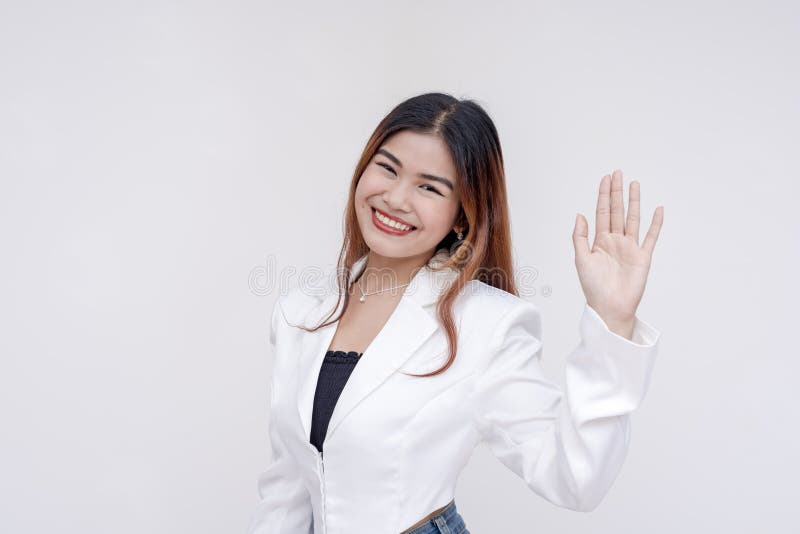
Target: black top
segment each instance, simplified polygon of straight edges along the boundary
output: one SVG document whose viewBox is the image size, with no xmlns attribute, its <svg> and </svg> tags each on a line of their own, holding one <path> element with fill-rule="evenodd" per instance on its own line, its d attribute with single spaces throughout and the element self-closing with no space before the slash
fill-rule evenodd
<svg viewBox="0 0 800 534">
<path fill-rule="evenodd" d="M 351 351 L 327 350 L 319 374 L 314 400 L 310 438 L 311 443 L 316 447 L 318 451 L 322 452 L 322 444 L 326 435 L 329 421 L 337 401 L 347 381 L 362 353 Z"/>
</svg>

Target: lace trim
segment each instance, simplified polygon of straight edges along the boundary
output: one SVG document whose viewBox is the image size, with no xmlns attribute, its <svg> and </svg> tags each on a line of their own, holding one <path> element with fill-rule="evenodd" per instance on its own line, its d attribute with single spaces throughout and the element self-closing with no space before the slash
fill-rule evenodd
<svg viewBox="0 0 800 534">
<path fill-rule="evenodd" d="M 326 353 L 326 357 L 342 358 L 347 359 L 352 359 L 357 360 L 363 354 L 356 351 L 329 350 Z"/>
</svg>

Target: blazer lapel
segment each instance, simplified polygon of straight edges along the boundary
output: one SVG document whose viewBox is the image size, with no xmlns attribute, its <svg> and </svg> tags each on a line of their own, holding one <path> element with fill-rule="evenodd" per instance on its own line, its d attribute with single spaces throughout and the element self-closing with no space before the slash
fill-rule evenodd
<svg viewBox="0 0 800 534">
<path fill-rule="evenodd" d="M 436 272 L 424 265 L 413 277 L 386 323 L 364 352 L 345 385 L 334 409 L 327 429 L 326 440 L 331 436 L 344 418 L 366 397 L 409 359 L 436 330 L 439 326 L 435 313 L 435 305 L 439 296 L 458 273 L 454 268 Z M 298 362 L 298 377 L 299 383 L 297 404 L 305 438 L 309 441 L 314 397 L 320 369 L 326 352 L 334 336 L 338 321 L 311 333 L 304 334 Z M 306 324 L 312 326 L 318 324 L 332 308 L 338 297 L 338 288 L 334 288 L 323 297 L 309 315 Z M 434 264 L 445 259 L 446 255 L 440 251 L 432 260 Z M 334 315 L 338 314 L 341 307 L 341 302 Z M 358 305 L 358 301 L 351 301 L 351 305 Z M 354 268 L 354 274 L 360 271 Z"/>
</svg>

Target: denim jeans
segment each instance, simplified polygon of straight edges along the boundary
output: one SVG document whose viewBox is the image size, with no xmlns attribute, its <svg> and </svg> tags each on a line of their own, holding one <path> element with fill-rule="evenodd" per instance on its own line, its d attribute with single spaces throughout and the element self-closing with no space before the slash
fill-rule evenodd
<svg viewBox="0 0 800 534">
<path fill-rule="evenodd" d="M 466 528 L 464 520 L 457 510 L 454 499 L 438 514 L 431 518 L 425 523 L 408 532 L 408 534 L 470 534 Z"/>
</svg>

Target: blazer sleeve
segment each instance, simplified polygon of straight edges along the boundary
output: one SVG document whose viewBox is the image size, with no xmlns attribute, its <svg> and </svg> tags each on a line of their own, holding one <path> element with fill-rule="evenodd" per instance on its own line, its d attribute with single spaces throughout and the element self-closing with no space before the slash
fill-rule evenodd
<svg viewBox="0 0 800 534">
<path fill-rule="evenodd" d="M 580 343 L 566 358 L 566 392 L 544 377 L 540 361 L 542 352 L 540 312 L 534 304 L 521 299 L 500 321 L 489 343 L 489 363 L 476 374 L 472 391 L 474 422 L 482 438 L 496 457 L 523 480 L 531 490 L 557 506 L 583 512 L 593 511 L 608 492 L 624 462 L 630 438 L 630 415 L 641 403 L 648 387 L 661 332 L 636 317 L 632 341 L 611 332 L 596 311 L 586 304 L 579 322 Z"/>
<path fill-rule="evenodd" d="M 280 394 L 280 387 L 276 388 L 278 381 L 278 362 L 276 361 L 271 381 L 270 397 L 269 438 L 272 451 L 272 459 L 267 470 L 261 473 L 258 479 L 258 491 L 260 498 L 249 525 L 248 534 L 285 534 L 312 533 L 312 509 L 309 494 L 300 476 L 300 470 L 277 429 L 274 408 L 277 394 Z M 270 336 L 270 346 L 274 355 L 278 328 L 278 321 L 282 319 L 280 300 L 275 304 L 272 314 Z"/>
</svg>

